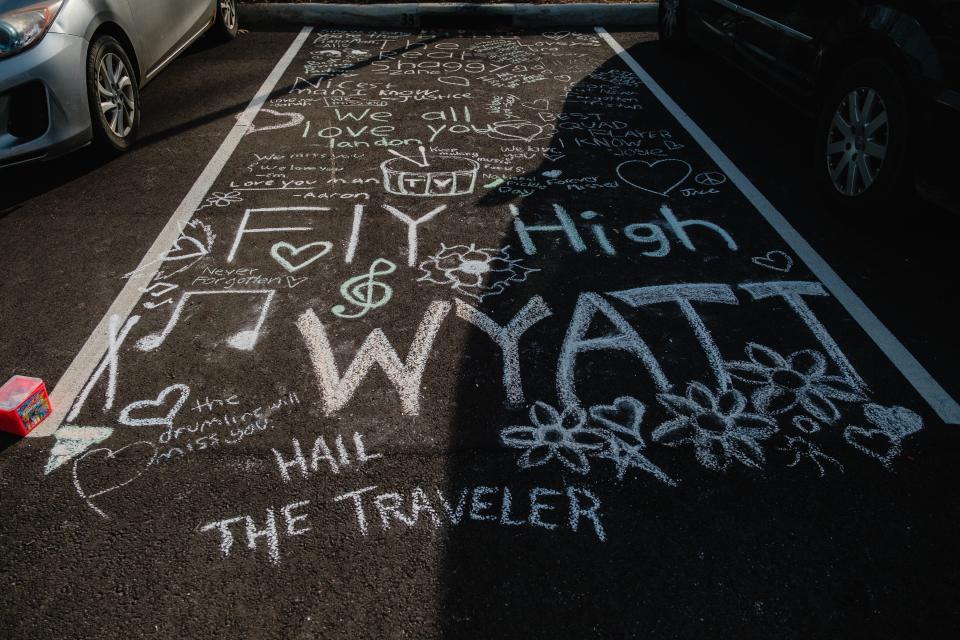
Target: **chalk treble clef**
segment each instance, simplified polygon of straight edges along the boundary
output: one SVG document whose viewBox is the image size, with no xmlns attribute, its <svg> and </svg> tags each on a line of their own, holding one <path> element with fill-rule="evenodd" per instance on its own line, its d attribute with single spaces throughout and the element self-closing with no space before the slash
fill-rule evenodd
<svg viewBox="0 0 960 640">
<path fill-rule="evenodd" d="M 348 314 L 345 305 L 337 305 L 331 308 L 332 313 L 341 318 L 352 319 L 364 316 L 371 310 L 378 308 L 389 302 L 393 292 L 392 287 L 376 280 L 378 276 L 385 276 L 394 272 L 397 268 L 395 264 L 388 260 L 379 257 L 372 263 L 368 272 L 349 279 L 341 285 L 340 290 L 342 296 L 351 304 L 359 308 L 356 313 Z"/>
</svg>

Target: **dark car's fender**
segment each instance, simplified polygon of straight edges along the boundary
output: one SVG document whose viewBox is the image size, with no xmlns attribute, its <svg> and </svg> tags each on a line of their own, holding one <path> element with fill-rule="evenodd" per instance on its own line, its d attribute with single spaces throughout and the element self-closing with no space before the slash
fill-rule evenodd
<svg viewBox="0 0 960 640">
<path fill-rule="evenodd" d="M 938 94 L 943 84 L 943 71 L 936 49 L 926 30 L 916 18 L 894 7 L 883 4 L 871 4 L 850 15 L 833 26 L 823 39 L 817 58 L 818 83 L 821 88 L 828 87 L 849 62 L 868 57 L 880 57 L 893 67 L 907 84 L 909 90 L 920 93 L 923 98 L 931 98 Z"/>
</svg>

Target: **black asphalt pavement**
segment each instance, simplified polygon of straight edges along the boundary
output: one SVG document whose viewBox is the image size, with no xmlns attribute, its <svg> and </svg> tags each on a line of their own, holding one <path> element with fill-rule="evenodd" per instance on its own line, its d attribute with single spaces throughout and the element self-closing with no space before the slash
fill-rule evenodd
<svg viewBox="0 0 960 640">
<path fill-rule="evenodd" d="M 921 199 L 855 218 L 828 211 L 812 187 L 811 122 L 794 107 L 708 54 L 665 57 L 651 33 L 611 34 L 731 161 L 710 154 L 599 33 L 558 30 L 542 33 L 292 31 L 245 32 L 231 44 L 194 46 L 143 91 L 142 141 L 132 152 L 107 162 L 85 150 L 49 163 L 0 172 L 0 254 L 2 258 L 0 373 L 39 376 L 66 401 L 33 438 L 0 438 L 0 635 L 5 638 L 215 637 L 294 638 L 361 637 L 948 638 L 960 631 L 956 464 L 960 435 L 943 417 L 959 393 L 952 214 Z M 251 100 L 274 71 L 262 103 Z"/>
</svg>

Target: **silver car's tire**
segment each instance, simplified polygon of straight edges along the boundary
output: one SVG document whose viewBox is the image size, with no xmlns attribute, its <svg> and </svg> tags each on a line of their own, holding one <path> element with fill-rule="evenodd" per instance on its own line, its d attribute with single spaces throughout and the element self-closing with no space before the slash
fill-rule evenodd
<svg viewBox="0 0 960 640">
<path fill-rule="evenodd" d="M 138 79 L 128 55 L 117 40 L 109 36 L 100 36 L 89 47 L 86 70 L 88 98 L 93 132 L 94 144 L 102 150 L 112 152 L 124 152 L 132 146 L 139 132 L 140 116 L 140 99 Z"/>
<path fill-rule="evenodd" d="M 211 30 L 214 37 L 222 41 L 228 41 L 234 39 L 238 33 L 239 27 L 236 0 L 217 0 L 217 14 L 215 23 Z"/>
</svg>

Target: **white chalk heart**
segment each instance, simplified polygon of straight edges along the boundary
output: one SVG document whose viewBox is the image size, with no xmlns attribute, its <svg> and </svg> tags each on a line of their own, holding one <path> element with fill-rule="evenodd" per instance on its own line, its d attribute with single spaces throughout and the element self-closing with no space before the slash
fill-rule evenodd
<svg viewBox="0 0 960 640">
<path fill-rule="evenodd" d="M 436 178 L 432 178 L 432 184 L 441 189 L 445 188 L 447 186 L 452 182 L 453 178 L 442 178 L 444 179 Z"/>
<path fill-rule="evenodd" d="M 121 411 L 118 420 L 121 424 L 131 426 L 170 425 L 177 414 L 190 395 L 190 388 L 184 384 L 174 384 L 162 390 L 155 400 L 143 400 L 130 403 Z M 169 408 L 163 416 L 132 417 L 130 413 L 148 411 L 152 409 L 162 408 L 169 404 Z M 175 393 L 175 401 L 170 406 L 167 397 Z"/>
<path fill-rule="evenodd" d="M 545 98 L 541 98 L 530 102 L 521 103 L 522 106 L 538 111 L 549 111 L 549 100 Z"/>
<path fill-rule="evenodd" d="M 760 266 L 776 271 L 785 273 L 791 270 L 793 265 L 793 261 L 792 257 L 784 252 L 777 250 L 769 251 L 766 255 L 762 256 L 753 257 L 752 262 Z"/>
<path fill-rule="evenodd" d="M 101 448 L 90 450 L 75 460 L 72 472 L 74 485 L 80 497 L 87 501 L 88 505 L 104 518 L 109 517 L 90 501 L 94 498 L 109 493 L 129 484 L 141 476 L 154 462 L 156 455 L 156 448 L 151 442 L 139 441 L 116 450 Z M 100 475 L 108 475 L 113 483 L 97 486 L 91 477 L 81 481 L 81 468 L 88 469 L 98 462 L 102 465 L 109 465 L 113 473 L 105 472 Z M 115 481 L 118 476 L 123 479 L 119 482 Z"/>
<path fill-rule="evenodd" d="M 504 140 L 518 140 L 530 142 L 544 135 L 547 131 L 547 126 L 524 121 L 502 121 L 490 125 L 487 135 L 492 138 Z"/>
<path fill-rule="evenodd" d="M 319 241 L 306 244 L 298 247 L 286 242 L 279 242 L 273 245 L 270 252 L 272 257 L 289 272 L 292 273 L 304 268 L 325 255 L 332 249 L 332 243 L 328 241 Z M 320 247 L 319 251 L 305 260 L 297 264 L 293 264 L 285 257 L 280 253 L 286 253 L 292 258 L 307 250 L 314 247 Z"/>
<path fill-rule="evenodd" d="M 675 159 L 664 159 L 651 162 L 644 160 L 632 160 L 624 162 L 617 166 L 616 171 L 621 180 L 633 187 L 657 195 L 667 197 L 670 192 L 682 184 L 692 174 L 692 168 L 686 161 Z"/>
<path fill-rule="evenodd" d="M 163 261 L 179 261 L 202 257 L 208 253 L 207 247 L 199 240 L 189 236 L 181 235 L 174 244 L 164 255 Z"/>
<path fill-rule="evenodd" d="M 247 128 L 244 135 L 249 135 L 253 133 L 286 128 L 297 126 L 303 123 L 306 117 L 302 114 L 293 112 L 281 112 L 265 108 L 261 108 L 259 113 L 269 113 L 281 119 L 280 123 L 266 126 L 258 126 L 252 123 Z"/>
</svg>

